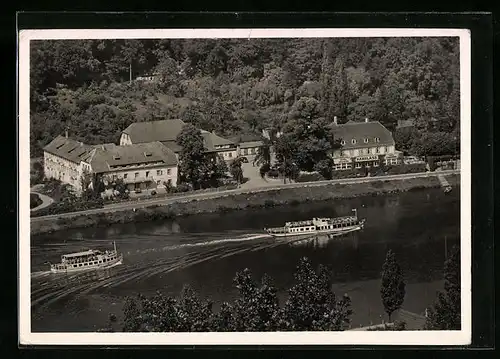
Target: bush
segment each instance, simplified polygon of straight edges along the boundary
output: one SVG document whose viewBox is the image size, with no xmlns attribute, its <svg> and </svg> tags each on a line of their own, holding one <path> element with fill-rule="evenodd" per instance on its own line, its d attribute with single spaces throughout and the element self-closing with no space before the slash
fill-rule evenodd
<svg viewBox="0 0 500 359">
<path fill-rule="evenodd" d="M 424 163 L 420 163 L 418 164 L 403 164 L 394 166 L 390 166 L 385 169 L 388 175 L 404 174 L 411 173 L 416 173 L 425 172 L 426 170 L 426 164 Z"/>
<path fill-rule="evenodd" d="M 265 163 L 260 167 L 259 172 L 261 176 L 262 177 L 263 177 L 269 172 L 271 168 L 269 163 Z"/>
<path fill-rule="evenodd" d="M 308 173 L 300 173 L 296 180 L 296 182 L 309 182 L 322 181 L 326 179 L 320 174 L 321 173 L 316 172 L 312 172 Z"/>
<path fill-rule="evenodd" d="M 104 204 L 104 200 L 102 198 L 86 201 L 81 199 L 72 200 L 65 200 L 60 202 L 56 202 L 49 206 L 40 210 L 35 212 L 32 216 L 41 216 L 59 214 L 71 212 L 76 212 L 81 211 L 98 208 L 103 208 Z"/>
<path fill-rule="evenodd" d="M 276 169 L 270 169 L 267 173 L 268 176 L 274 178 L 278 178 L 279 176 L 279 171 Z"/>
<path fill-rule="evenodd" d="M 30 196 L 30 209 L 37 207 L 41 204 L 43 203 L 43 202 L 37 194 L 31 193 Z"/>
</svg>

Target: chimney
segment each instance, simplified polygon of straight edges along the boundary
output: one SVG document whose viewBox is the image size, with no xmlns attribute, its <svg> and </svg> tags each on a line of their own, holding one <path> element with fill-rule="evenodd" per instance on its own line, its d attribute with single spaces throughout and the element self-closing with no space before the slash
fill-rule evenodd
<svg viewBox="0 0 500 359">
<path fill-rule="evenodd" d="M 369 120 L 366 116 L 365 121 L 366 124 L 367 122 L 368 124 Z"/>
<path fill-rule="evenodd" d="M 338 121 L 337 116 L 334 116 L 334 124 L 337 125 L 338 123 Z"/>
</svg>

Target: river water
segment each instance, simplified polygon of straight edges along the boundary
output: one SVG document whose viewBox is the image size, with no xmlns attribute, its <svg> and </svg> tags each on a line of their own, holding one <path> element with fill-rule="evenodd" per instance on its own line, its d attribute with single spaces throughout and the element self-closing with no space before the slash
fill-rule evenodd
<svg viewBox="0 0 500 359">
<path fill-rule="evenodd" d="M 90 228 L 64 231 L 32 237 L 31 270 L 32 332 L 93 331 L 104 326 L 110 312 L 120 317 L 123 298 L 141 293 L 149 295 L 158 290 L 176 296 L 184 284 L 189 284 L 204 298 L 210 298 L 216 303 L 234 299 L 236 292 L 231 282 L 237 271 L 248 267 L 258 280 L 265 272 L 272 277 L 282 301 L 286 300 L 287 290 L 293 283 L 293 273 L 300 257 L 307 256 L 314 265 L 323 264 L 332 268 L 333 291 L 340 295 L 346 293 L 351 297 L 353 310 L 352 325 L 357 326 L 380 322 L 384 313 L 380 298 L 380 272 L 388 249 L 394 250 L 405 275 L 407 288 L 403 309 L 421 314 L 434 301 L 437 290 L 442 290 L 443 264 L 446 250 L 459 243 L 460 202 L 458 189 L 446 195 L 439 188 L 384 196 L 377 196 L 303 204 L 295 206 L 186 217 L 175 220 L 110 226 L 106 228 Z M 365 229 L 326 241 L 311 240 L 292 244 L 270 239 L 262 234 L 262 228 L 282 225 L 285 221 L 308 219 L 317 216 L 337 216 L 350 214 L 352 208 L 357 208 L 359 217 L 366 218 Z M 114 240 L 124 256 L 124 264 L 105 270 L 66 275 L 48 273 L 46 262 L 58 262 L 62 254 L 93 248 L 110 249 Z"/>
</svg>

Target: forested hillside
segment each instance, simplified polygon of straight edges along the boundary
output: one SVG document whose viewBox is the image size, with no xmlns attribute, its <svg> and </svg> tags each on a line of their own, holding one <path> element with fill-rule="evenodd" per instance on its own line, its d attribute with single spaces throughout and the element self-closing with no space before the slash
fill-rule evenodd
<svg viewBox="0 0 500 359">
<path fill-rule="evenodd" d="M 132 122 L 150 120 L 156 117 L 180 118 L 197 126 L 227 136 L 242 132 L 253 132 L 267 126 L 282 126 L 291 118 L 306 116 L 310 119 L 321 118 L 331 122 L 336 115 L 341 123 L 347 121 L 379 120 L 393 131 L 397 120 L 415 120 L 416 131 L 396 134 L 399 145 L 423 154 L 442 151 L 428 145 L 434 142 L 451 148 L 457 144 L 441 142 L 458 138 L 459 104 L 459 53 L 458 38 L 363 38 L 341 39 L 326 39 L 113 40 L 76 40 L 34 41 L 31 45 L 31 157 L 39 156 L 44 145 L 68 128 L 71 136 L 88 143 L 117 142 L 122 130 Z M 132 81 L 137 76 L 154 72 L 159 73 L 160 81 L 151 83 Z"/>
</svg>

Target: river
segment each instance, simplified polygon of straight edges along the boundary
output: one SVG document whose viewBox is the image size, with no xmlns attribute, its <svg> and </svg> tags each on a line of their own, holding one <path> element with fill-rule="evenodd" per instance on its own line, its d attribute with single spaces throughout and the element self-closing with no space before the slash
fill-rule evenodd
<svg viewBox="0 0 500 359">
<path fill-rule="evenodd" d="M 123 298 L 141 293 L 149 295 L 158 290 L 177 296 L 184 284 L 189 284 L 204 298 L 211 298 L 216 304 L 234 299 L 236 291 L 232 284 L 235 273 L 248 267 L 258 280 L 265 272 L 272 277 L 282 301 L 286 300 L 286 292 L 293 282 L 294 269 L 300 257 L 307 256 L 314 265 L 323 264 L 332 269 L 333 290 L 340 295 L 346 293 L 351 296 L 353 312 L 352 325 L 357 326 L 380 322 L 383 311 L 379 292 L 381 268 L 388 248 L 394 250 L 405 275 L 407 288 L 403 309 L 421 314 L 435 300 L 436 291 L 442 289 L 443 265 L 446 250 L 459 243 L 460 196 L 458 189 L 446 195 L 439 189 L 413 191 L 399 194 L 303 204 L 294 206 L 185 217 L 174 220 L 62 231 L 50 234 L 33 236 L 31 248 L 31 286 L 32 332 L 94 331 L 105 326 L 109 312 L 120 316 Z M 365 228 L 361 231 L 326 241 L 314 240 L 291 244 L 274 241 L 262 235 L 262 228 L 282 225 L 285 221 L 350 214 L 352 208 L 357 208 L 359 217 L 366 218 Z M 124 264 L 105 270 L 67 275 L 47 272 L 47 262 L 58 262 L 62 254 L 93 248 L 110 249 L 114 240 L 124 256 Z"/>
</svg>

